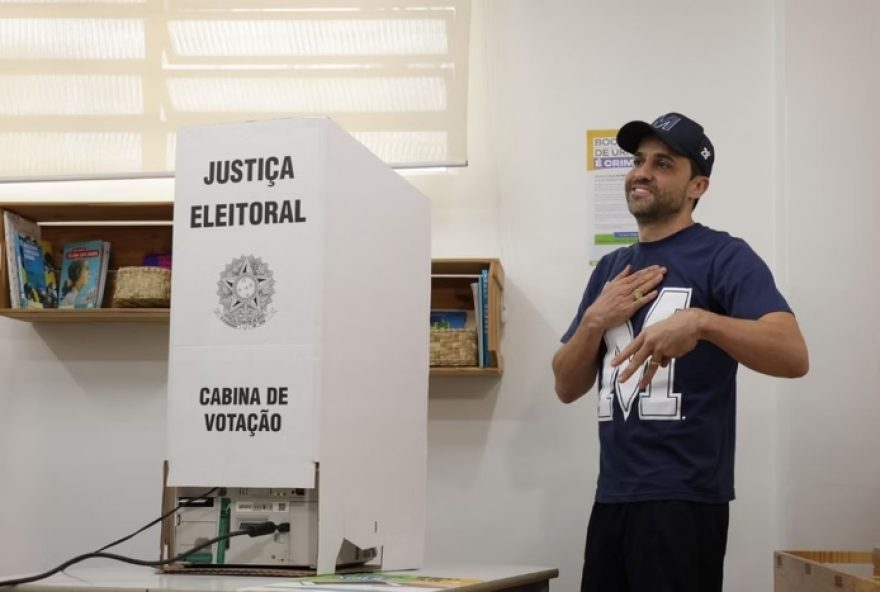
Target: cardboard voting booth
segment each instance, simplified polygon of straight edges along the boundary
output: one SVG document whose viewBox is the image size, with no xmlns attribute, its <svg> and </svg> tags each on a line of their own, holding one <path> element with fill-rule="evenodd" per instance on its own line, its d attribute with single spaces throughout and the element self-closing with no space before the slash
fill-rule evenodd
<svg viewBox="0 0 880 592">
<path fill-rule="evenodd" d="M 267 519 L 289 522 L 291 530 L 258 539 L 236 538 L 228 547 L 218 544 L 201 555 L 204 562 L 258 565 L 306 564 L 321 573 L 333 573 L 339 564 L 362 561 L 374 549 L 383 569 L 419 568 L 424 550 L 430 278 L 430 201 L 328 118 L 307 118 L 243 123 L 184 129 L 177 135 L 168 406 L 168 487 L 187 493 L 194 502 L 180 510 L 171 556 L 222 532 Z M 203 499 L 194 492 L 219 488 Z"/>
</svg>

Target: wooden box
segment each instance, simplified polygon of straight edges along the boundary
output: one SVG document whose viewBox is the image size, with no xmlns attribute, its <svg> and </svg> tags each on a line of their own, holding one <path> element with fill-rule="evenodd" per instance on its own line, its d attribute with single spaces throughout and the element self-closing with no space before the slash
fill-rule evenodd
<svg viewBox="0 0 880 592">
<path fill-rule="evenodd" d="M 774 556 L 774 592 L 880 592 L 880 548 L 876 548 L 872 551 L 859 552 L 847 551 L 775 551 Z"/>
<path fill-rule="evenodd" d="M 501 349 L 503 294 L 505 274 L 500 260 L 493 258 L 484 259 L 432 259 L 431 309 L 445 309 L 474 311 L 475 307 L 471 284 L 484 268 L 488 271 L 488 308 L 487 312 L 488 348 L 489 359 L 487 367 L 448 366 L 444 367 L 434 365 L 431 369 L 431 375 L 501 375 L 503 368 Z"/>
</svg>

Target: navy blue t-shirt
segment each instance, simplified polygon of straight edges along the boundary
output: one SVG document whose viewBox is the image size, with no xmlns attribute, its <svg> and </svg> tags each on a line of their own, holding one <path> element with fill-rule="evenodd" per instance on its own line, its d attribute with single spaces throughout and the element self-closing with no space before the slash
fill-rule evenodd
<svg viewBox="0 0 880 592">
<path fill-rule="evenodd" d="M 689 306 L 740 319 L 757 319 L 768 313 L 791 310 L 776 286 L 768 267 L 744 241 L 696 223 L 661 241 L 635 244 L 602 257 L 591 276 L 576 315 L 562 341 L 567 342 L 575 332 L 586 309 L 594 302 L 604 286 L 628 264 L 636 271 L 655 264 L 668 268 L 655 299 L 638 310 L 627 323 L 606 332 L 598 356 L 600 467 L 596 500 L 604 503 L 675 499 L 719 504 L 734 499 L 734 466 L 737 362 L 722 349 L 706 341 L 699 341 L 695 349 L 658 370 L 646 391 L 636 392 L 643 370 L 637 372 L 624 384 L 616 379 L 627 363 L 613 369 L 609 361 L 643 329 Z"/>
</svg>

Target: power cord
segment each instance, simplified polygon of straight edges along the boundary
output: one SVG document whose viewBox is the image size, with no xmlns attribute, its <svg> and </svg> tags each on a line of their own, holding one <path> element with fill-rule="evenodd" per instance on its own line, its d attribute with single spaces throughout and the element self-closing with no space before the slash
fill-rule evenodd
<svg viewBox="0 0 880 592">
<path fill-rule="evenodd" d="M 84 560 L 94 558 L 102 558 L 111 559 L 135 565 L 154 567 L 166 565 L 183 560 L 190 555 L 223 540 L 244 535 L 255 537 L 278 532 L 289 532 L 290 524 L 286 523 L 277 524 L 269 521 L 246 526 L 240 530 L 234 531 L 211 539 L 199 545 L 188 551 L 171 558 L 163 560 L 141 560 L 111 553 L 107 553 L 99 551 L 85 554 L 75 557 L 48 571 L 35 575 L 10 580 L 0 581 L 0 588 L 34 582 L 48 577 Z"/>
<path fill-rule="evenodd" d="M 96 550 L 96 553 L 104 551 L 109 548 L 113 547 L 126 541 L 156 524 L 160 523 L 164 519 L 173 514 L 183 506 L 194 501 L 206 498 L 219 489 L 219 487 L 215 487 L 210 490 L 198 496 L 189 498 L 185 501 L 180 502 L 176 507 L 170 510 L 158 518 L 144 526 L 138 530 L 126 536 L 104 546 Z"/>
</svg>

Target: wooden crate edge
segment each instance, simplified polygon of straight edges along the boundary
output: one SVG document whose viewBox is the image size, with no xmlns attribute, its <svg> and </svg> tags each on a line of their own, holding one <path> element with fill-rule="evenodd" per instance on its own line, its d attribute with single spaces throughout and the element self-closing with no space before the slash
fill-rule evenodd
<svg viewBox="0 0 880 592">
<path fill-rule="evenodd" d="M 880 592 L 880 579 L 861 576 L 844 572 L 816 559 L 831 560 L 826 563 L 847 564 L 872 564 L 873 552 L 866 552 L 827 550 L 816 551 L 796 550 L 774 551 L 774 592 L 800 592 L 807 589 L 816 592 L 836 592 L 841 589 L 859 592 Z"/>
</svg>

